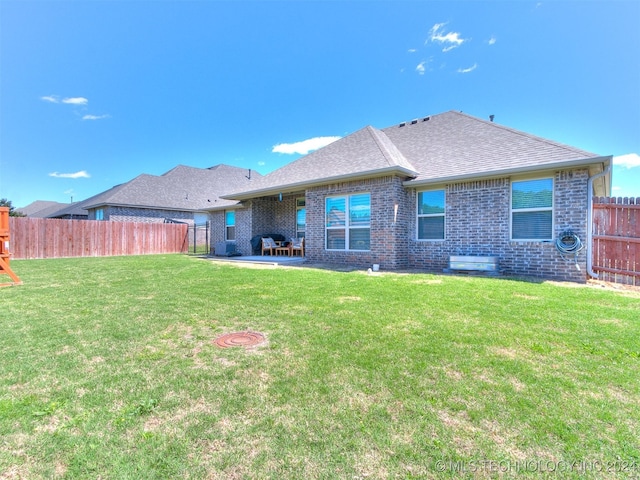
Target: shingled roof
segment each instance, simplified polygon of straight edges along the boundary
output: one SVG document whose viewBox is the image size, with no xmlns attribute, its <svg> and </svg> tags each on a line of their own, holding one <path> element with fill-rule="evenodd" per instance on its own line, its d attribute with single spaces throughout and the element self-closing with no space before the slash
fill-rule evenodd
<svg viewBox="0 0 640 480">
<path fill-rule="evenodd" d="M 24 207 L 16 208 L 16 211 L 20 212 L 31 218 L 47 218 L 51 214 L 57 212 L 70 206 L 70 204 L 67 204 L 53 201 L 37 200 Z"/>
<path fill-rule="evenodd" d="M 398 124 L 381 130 L 368 126 L 272 172 L 251 185 L 252 189 L 238 190 L 224 197 L 238 200 L 299 190 L 312 186 L 351 179 L 379 176 L 393 173 L 407 177 L 407 186 L 448 181 L 470 177 L 486 177 L 540 169 L 594 163 L 603 159 L 598 155 L 476 118 L 460 112 L 451 111 Z"/>
<path fill-rule="evenodd" d="M 266 175 L 252 184 L 252 189 L 246 194 L 238 194 L 226 195 L 225 198 L 245 199 L 262 194 L 267 195 L 277 193 L 277 189 L 288 191 L 298 190 L 318 184 L 358 177 L 377 176 L 393 173 L 409 176 L 417 175 L 416 169 L 405 157 L 383 132 L 372 127 L 368 126 L 350 135 L 340 139 L 285 166 Z"/>
<path fill-rule="evenodd" d="M 251 188 L 251 184 L 263 176 L 256 172 L 250 172 L 246 169 L 221 164 L 210 168 L 204 169 L 180 165 L 160 176 L 143 174 L 124 184 L 118 185 L 83 202 L 84 209 L 97 208 L 108 205 L 183 211 L 200 211 L 226 207 L 236 204 L 236 201 L 221 198 L 219 195 L 242 188 Z"/>
<path fill-rule="evenodd" d="M 471 116 L 460 112 L 451 111 L 382 129 L 385 134 L 417 169 L 419 173 L 410 183 L 414 184 L 492 175 L 529 171 L 561 164 L 586 163 L 595 158 L 600 159 L 598 155 Z"/>
</svg>

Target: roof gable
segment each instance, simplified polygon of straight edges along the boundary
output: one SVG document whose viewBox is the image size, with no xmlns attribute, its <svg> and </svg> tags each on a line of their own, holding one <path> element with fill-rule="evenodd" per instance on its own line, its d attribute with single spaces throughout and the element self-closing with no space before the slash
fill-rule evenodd
<svg viewBox="0 0 640 480">
<path fill-rule="evenodd" d="M 388 172 L 402 173 L 407 176 L 414 176 L 417 172 L 413 166 L 396 147 L 383 132 L 372 127 L 368 126 L 356 132 L 288 164 L 266 175 L 254 183 L 251 190 L 244 190 L 239 194 L 228 194 L 226 198 L 248 198 L 255 194 L 262 195 L 272 194 L 280 190 L 292 190 L 315 184 L 342 179 L 378 175 Z"/>
</svg>

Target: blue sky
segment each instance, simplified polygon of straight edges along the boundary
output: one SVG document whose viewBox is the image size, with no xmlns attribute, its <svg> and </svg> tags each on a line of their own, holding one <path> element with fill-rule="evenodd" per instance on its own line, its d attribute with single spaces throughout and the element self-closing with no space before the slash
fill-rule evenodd
<svg viewBox="0 0 640 480">
<path fill-rule="evenodd" d="M 423 116 L 458 110 L 511 127 L 602 155 L 615 155 L 614 196 L 640 196 L 640 2 L 634 1 L 305 1 L 126 1 L 62 1 L 0 0 L 0 195 L 23 207 L 35 200 L 80 201 L 143 173 L 162 174 L 180 163 L 201 168 L 226 163 L 267 173 L 332 140 L 370 125 L 381 128 Z"/>
</svg>

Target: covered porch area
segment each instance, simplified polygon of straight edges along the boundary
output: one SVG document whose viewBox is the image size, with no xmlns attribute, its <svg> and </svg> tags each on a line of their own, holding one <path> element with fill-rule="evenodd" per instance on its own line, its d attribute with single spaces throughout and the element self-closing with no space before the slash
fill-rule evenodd
<svg viewBox="0 0 640 480">
<path fill-rule="evenodd" d="M 304 191 L 299 191 L 294 193 L 282 194 L 275 196 L 267 196 L 253 199 L 249 202 L 246 202 L 250 213 L 249 223 L 250 239 L 250 248 L 243 249 L 244 256 L 285 257 L 292 256 L 305 257 L 304 248 L 300 249 L 300 240 L 306 237 L 306 200 Z M 262 240 L 270 238 L 278 245 L 273 245 L 273 250 L 264 251 Z M 287 251 L 282 247 L 293 245 L 297 247 L 293 252 Z"/>
</svg>

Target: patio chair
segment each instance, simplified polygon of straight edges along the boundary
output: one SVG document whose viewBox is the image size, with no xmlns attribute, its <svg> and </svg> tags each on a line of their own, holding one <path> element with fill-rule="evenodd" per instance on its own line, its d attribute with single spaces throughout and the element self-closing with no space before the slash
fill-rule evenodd
<svg viewBox="0 0 640 480">
<path fill-rule="evenodd" d="M 267 251 L 268 251 L 270 255 L 274 255 L 275 254 L 275 250 L 278 246 L 274 240 L 270 237 L 264 237 L 266 238 L 262 238 L 262 255 L 264 255 L 266 250 Z"/>
<path fill-rule="evenodd" d="M 291 239 L 290 250 L 292 256 L 296 256 L 296 252 L 300 252 L 300 256 L 304 257 L 304 237 L 300 238 L 293 238 Z"/>
</svg>

